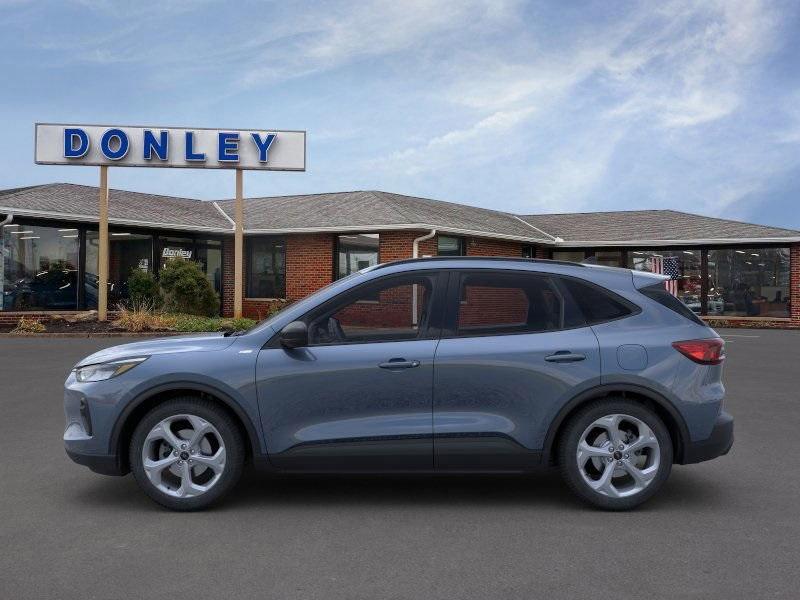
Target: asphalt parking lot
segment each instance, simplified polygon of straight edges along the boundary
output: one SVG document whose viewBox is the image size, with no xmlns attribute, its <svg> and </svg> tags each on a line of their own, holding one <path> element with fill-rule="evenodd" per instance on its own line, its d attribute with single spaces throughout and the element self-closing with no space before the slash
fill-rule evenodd
<svg viewBox="0 0 800 600">
<path fill-rule="evenodd" d="M 728 409 L 736 418 L 736 444 L 729 455 L 705 464 L 677 468 L 658 498 L 633 513 L 602 513 L 576 502 L 554 474 L 493 478 L 276 478 L 249 472 L 234 495 L 213 512 L 174 514 L 158 507 L 137 490 L 133 479 L 98 476 L 72 463 L 63 453 L 61 387 L 66 371 L 81 357 L 101 347 L 121 343 L 120 339 L 0 339 L 0 543 L 0 598 L 279 598 L 283 599 L 506 598 L 797 598 L 800 587 L 800 332 L 731 330 L 721 332 L 729 343 L 725 379 L 728 390 Z"/>
</svg>

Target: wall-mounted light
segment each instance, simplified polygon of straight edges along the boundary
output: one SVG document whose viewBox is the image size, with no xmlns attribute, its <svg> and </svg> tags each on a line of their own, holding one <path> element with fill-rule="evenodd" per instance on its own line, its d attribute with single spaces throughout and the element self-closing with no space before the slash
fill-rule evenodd
<svg viewBox="0 0 800 600">
<path fill-rule="evenodd" d="M 17 239 L 21 240 L 40 239 L 40 236 L 24 236 Z"/>
<path fill-rule="evenodd" d="M 33 233 L 33 230 L 27 230 L 23 231 L 14 231 L 10 233 L 13 235 L 20 235 L 29 234 Z"/>
</svg>

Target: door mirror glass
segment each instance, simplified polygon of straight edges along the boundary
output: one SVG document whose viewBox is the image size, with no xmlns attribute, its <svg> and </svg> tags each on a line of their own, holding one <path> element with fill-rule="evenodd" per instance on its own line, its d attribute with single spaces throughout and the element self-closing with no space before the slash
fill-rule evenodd
<svg viewBox="0 0 800 600">
<path fill-rule="evenodd" d="M 281 345 L 287 348 L 298 348 L 308 346 L 308 329 L 305 323 L 301 321 L 293 321 L 285 326 L 280 333 L 280 341 Z"/>
</svg>

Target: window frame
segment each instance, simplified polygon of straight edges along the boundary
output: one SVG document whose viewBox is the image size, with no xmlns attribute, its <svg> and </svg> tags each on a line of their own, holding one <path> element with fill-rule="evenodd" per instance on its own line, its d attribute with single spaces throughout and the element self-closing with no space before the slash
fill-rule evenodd
<svg viewBox="0 0 800 600">
<path fill-rule="evenodd" d="M 244 252 L 243 259 L 245 263 L 243 287 L 243 298 L 249 300 L 281 300 L 286 299 L 286 291 L 287 277 L 286 273 L 287 243 L 285 236 L 277 235 L 258 235 L 260 236 L 245 237 Z M 266 239 L 276 241 L 279 240 L 283 242 L 284 253 L 283 268 L 283 275 L 284 287 L 282 296 L 258 296 L 249 294 L 249 287 L 252 281 L 252 266 L 250 258 L 253 244 L 260 240 Z"/>
<path fill-rule="evenodd" d="M 446 271 L 425 269 L 390 274 L 367 281 L 340 293 L 317 306 L 310 309 L 296 320 L 304 323 L 310 327 L 311 323 L 327 313 L 333 313 L 359 300 L 359 298 L 369 293 L 371 287 L 377 290 L 391 286 L 391 280 L 400 280 L 415 277 L 431 277 L 433 288 L 431 296 L 431 314 L 424 330 L 420 330 L 419 335 L 413 339 L 360 340 L 326 343 L 313 343 L 309 341 L 308 348 L 319 347 L 344 346 L 436 340 L 441 336 L 445 294 L 447 290 L 449 273 Z M 280 347 L 280 331 L 266 345 L 271 348 Z"/>
<path fill-rule="evenodd" d="M 441 339 L 464 339 L 484 337 L 497 337 L 504 336 L 549 334 L 563 331 L 583 328 L 589 326 L 585 322 L 569 327 L 563 327 L 568 304 L 572 305 L 571 309 L 583 316 L 579 306 L 566 289 L 558 280 L 561 275 L 537 271 L 509 269 L 450 269 L 444 320 Z M 464 335 L 458 333 L 458 321 L 459 311 L 463 303 L 461 297 L 461 283 L 464 277 L 471 275 L 495 275 L 498 274 L 522 277 L 526 276 L 537 277 L 546 280 L 559 295 L 562 299 L 561 326 L 556 328 L 538 331 L 495 332 Z"/>
<path fill-rule="evenodd" d="M 342 246 L 341 241 L 342 236 L 349 237 L 362 235 L 365 236 L 376 236 L 378 244 L 375 251 L 376 257 L 376 264 L 381 264 L 381 250 L 380 246 L 381 238 L 380 232 L 366 231 L 367 232 L 344 233 L 338 233 L 333 235 L 333 249 L 332 280 L 335 281 L 342 279 L 353 273 L 339 273 L 340 261 L 340 254 Z M 358 269 L 352 272 L 359 272 L 362 269 Z"/>
<path fill-rule="evenodd" d="M 436 241 L 437 245 L 437 256 L 467 256 L 467 244 L 465 239 L 463 236 L 447 235 L 437 235 Z M 442 238 L 457 240 L 459 244 L 459 254 L 441 254 L 439 250 L 439 243 Z"/>
</svg>

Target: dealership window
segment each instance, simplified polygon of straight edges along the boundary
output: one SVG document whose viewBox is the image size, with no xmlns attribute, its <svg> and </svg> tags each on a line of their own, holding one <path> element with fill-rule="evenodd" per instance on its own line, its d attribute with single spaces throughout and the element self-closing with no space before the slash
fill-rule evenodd
<svg viewBox="0 0 800 600">
<path fill-rule="evenodd" d="M 684 250 L 633 250 L 628 253 L 628 267 L 638 271 L 652 272 L 669 275 L 673 278 L 666 286 L 668 290 L 685 304 L 695 313 L 701 314 L 702 280 L 702 268 L 701 249 L 686 249 Z"/>
<path fill-rule="evenodd" d="M 708 314 L 726 316 L 790 318 L 790 248 L 716 248 L 708 250 Z"/>
<path fill-rule="evenodd" d="M 0 285 L 2 296 L 2 309 L 7 310 L 76 310 L 78 303 L 79 231 L 69 227 L 47 227 L 17 224 L 9 224 L 2 227 L 2 255 Z"/>
<path fill-rule="evenodd" d="M 153 236 L 136 232 L 111 230 L 109 236 L 108 305 L 113 308 L 118 304 L 127 300 L 129 296 L 128 279 L 135 270 L 153 273 Z M 88 230 L 85 235 L 84 276 L 84 300 L 86 308 L 97 308 L 98 286 L 99 236 L 96 230 Z"/>
<path fill-rule="evenodd" d="M 573 250 L 557 251 L 553 250 L 551 254 L 552 259 L 556 260 L 579 263 L 585 260 L 586 256 L 585 251 L 581 250 Z"/>
<path fill-rule="evenodd" d="M 217 294 L 222 298 L 222 242 L 218 240 L 197 240 L 197 260 L 210 283 Z"/>
<path fill-rule="evenodd" d="M 437 241 L 437 254 L 440 256 L 465 256 L 466 254 L 464 239 L 459 237 L 447 236 L 438 236 Z"/>
<path fill-rule="evenodd" d="M 251 298 L 285 298 L 285 241 L 282 237 L 269 237 L 256 237 L 247 239 L 247 296 Z"/>
<path fill-rule="evenodd" d="M 596 264 L 614 267 L 622 267 L 622 252 L 618 250 L 598 250 L 594 252 L 594 261 Z"/>
<path fill-rule="evenodd" d="M 379 234 L 353 234 L 337 236 L 337 256 L 335 268 L 335 277 L 339 279 L 359 270 L 379 264 Z"/>
</svg>

